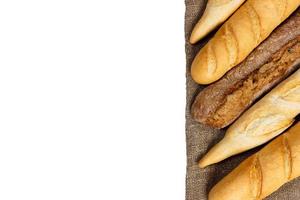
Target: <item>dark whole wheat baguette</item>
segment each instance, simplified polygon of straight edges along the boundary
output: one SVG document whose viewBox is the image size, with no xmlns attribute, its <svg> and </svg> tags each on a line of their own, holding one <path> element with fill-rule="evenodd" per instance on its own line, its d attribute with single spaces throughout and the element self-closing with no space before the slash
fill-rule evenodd
<svg viewBox="0 0 300 200">
<path fill-rule="evenodd" d="M 235 120 L 258 98 L 276 85 L 294 71 L 299 68 L 300 60 L 300 8 L 281 25 L 262 43 L 241 63 L 226 74 L 223 78 L 207 87 L 198 94 L 192 106 L 191 111 L 193 117 L 197 121 L 215 128 L 222 128 L 227 126 Z"/>
</svg>

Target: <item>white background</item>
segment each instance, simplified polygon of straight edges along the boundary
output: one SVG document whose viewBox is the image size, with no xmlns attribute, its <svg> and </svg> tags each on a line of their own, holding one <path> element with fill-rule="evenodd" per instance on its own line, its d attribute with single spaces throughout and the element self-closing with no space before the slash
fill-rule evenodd
<svg viewBox="0 0 300 200">
<path fill-rule="evenodd" d="M 184 0 L 153 0 L 149 1 L 135 0 L 25 0 L 2 0 L 0 4 L 0 200 L 78 200 L 183 200 L 185 195 L 185 176 L 186 158 L 184 125 L 185 95 L 184 13 Z"/>
</svg>

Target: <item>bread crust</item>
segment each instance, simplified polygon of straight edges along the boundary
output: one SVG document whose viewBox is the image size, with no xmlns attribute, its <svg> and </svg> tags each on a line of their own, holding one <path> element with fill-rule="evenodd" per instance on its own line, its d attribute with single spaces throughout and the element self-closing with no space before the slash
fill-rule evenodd
<svg viewBox="0 0 300 200">
<path fill-rule="evenodd" d="M 300 4 L 300 0 L 248 0 L 226 21 L 211 40 L 199 51 L 194 60 L 191 67 L 191 75 L 196 82 L 200 84 L 209 84 L 219 79 L 229 70 L 243 61 L 250 53 L 257 46 L 270 35 L 272 31 L 294 11 L 297 9 Z"/>
<path fill-rule="evenodd" d="M 215 186 L 212 189 L 209 194 L 209 200 L 243 200 L 262 199 L 270 195 L 286 183 L 300 176 L 300 122 L 299 122 L 286 132 L 274 140 L 261 150 L 244 161 L 235 169 Z"/>
<path fill-rule="evenodd" d="M 248 99 L 244 98 L 232 103 L 239 106 L 233 110 L 223 113 L 218 112 L 227 104 L 229 104 L 228 98 L 237 90 L 244 90 L 244 87 L 249 79 L 250 75 L 254 73 L 267 64 L 272 64 L 273 61 L 277 62 L 279 57 L 275 54 L 283 54 L 280 52 L 288 50 L 287 47 L 292 46 L 288 44 L 293 42 L 293 40 L 299 40 L 300 32 L 300 8 L 282 24 L 262 43 L 241 63 L 228 72 L 226 75 L 216 82 L 207 87 L 199 93 L 192 104 L 191 113 L 195 120 L 204 124 L 217 128 L 223 128 L 227 126 L 237 119 L 254 101 L 281 81 L 299 67 L 299 60 L 293 60 L 296 62 L 291 62 L 280 75 L 275 77 L 270 81 L 265 83 L 263 87 L 258 89 L 251 94 Z M 274 65 L 274 70 L 281 67 L 281 65 Z"/>
<path fill-rule="evenodd" d="M 208 0 L 205 11 L 198 22 L 195 26 L 191 34 L 190 41 L 191 44 L 194 44 L 200 40 L 204 37 L 210 32 L 220 25 L 227 19 L 228 19 L 233 12 L 239 8 L 239 6 L 246 0 Z"/>
<path fill-rule="evenodd" d="M 296 72 L 287 79 L 281 83 L 243 114 L 226 132 L 225 137 L 206 154 L 199 162 L 200 167 L 204 167 L 221 161 L 227 158 L 258 146 L 265 143 L 280 134 L 292 124 L 295 118 L 300 112 L 300 68 Z"/>
</svg>

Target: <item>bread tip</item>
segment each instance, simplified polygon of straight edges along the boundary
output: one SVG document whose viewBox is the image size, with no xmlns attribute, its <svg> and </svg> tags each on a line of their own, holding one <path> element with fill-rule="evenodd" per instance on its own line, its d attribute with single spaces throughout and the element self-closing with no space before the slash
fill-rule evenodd
<svg viewBox="0 0 300 200">
<path fill-rule="evenodd" d="M 203 169 L 207 167 L 209 165 L 207 162 L 206 164 L 205 157 L 201 159 L 198 163 L 199 168 Z"/>
<path fill-rule="evenodd" d="M 203 73 L 201 69 L 199 70 L 198 66 L 196 66 L 193 64 L 192 63 L 191 70 L 191 76 L 193 80 L 197 83 L 202 85 L 206 85 L 210 84 L 214 81 L 209 78 L 211 77 L 203 77 L 204 71 Z"/>
<path fill-rule="evenodd" d="M 204 33 L 203 35 L 203 30 L 201 29 L 199 30 L 198 24 L 197 24 L 192 31 L 191 35 L 190 36 L 189 42 L 192 44 L 195 44 L 202 39 L 205 35 Z"/>
<path fill-rule="evenodd" d="M 192 35 L 190 37 L 189 42 L 190 44 L 194 44 L 198 42 L 197 38 L 194 37 L 193 32 Z"/>
<path fill-rule="evenodd" d="M 215 72 L 212 73 L 208 71 L 203 62 L 200 58 L 199 60 L 199 53 L 198 53 L 195 58 L 193 62 L 192 63 L 190 72 L 191 74 L 192 79 L 197 83 L 199 84 L 206 85 L 210 84 L 216 81 L 217 80 L 216 77 L 217 76 Z"/>
<path fill-rule="evenodd" d="M 198 22 L 195 26 L 190 36 L 189 42 L 192 44 L 194 44 L 198 42 L 204 38 L 210 31 L 207 30 L 207 27 L 205 27 L 201 24 L 203 23 Z"/>
</svg>

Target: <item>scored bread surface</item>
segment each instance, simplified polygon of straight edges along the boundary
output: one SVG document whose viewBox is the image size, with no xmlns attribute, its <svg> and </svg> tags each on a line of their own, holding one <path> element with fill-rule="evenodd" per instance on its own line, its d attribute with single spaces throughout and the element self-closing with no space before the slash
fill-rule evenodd
<svg viewBox="0 0 300 200">
<path fill-rule="evenodd" d="M 226 21 L 213 38 L 200 51 L 195 58 L 192 65 L 191 72 L 193 79 L 200 84 L 208 84 L 217 80 L 233 67 L 240 63 L 256 46 L 269 36 L 270 33 L 284 20 L 299 6 L 300 0 L 248 0 L 233 14 L 228 21 Z"/>
<path fill-rule="evenodd" d="M 243 114 L 226 132 L 225 137 L 208 152 L 200 161 L 200 167 L 204 167 L 211 164 L 219 162 L 229 157 L 248 150 L 260 145 L 272 139 L 281 133 L 286 129 L 294 122 L 294 118 L 300 113 L 300 69 L 287 79 L 281 83 L 269 93 Z"/>
<path fill-rule="evenodd" d="M 212 189 L 209 194 L 209 200 L 259 200 L 268 196 L 278 189 L 284 184 L 300 176 L 300 123 L 298 123 L 282 135 L 277 138 L 257 153 L 247 159 L 243 162 L 235 169 L 215 186 Z"/>
</svg>

